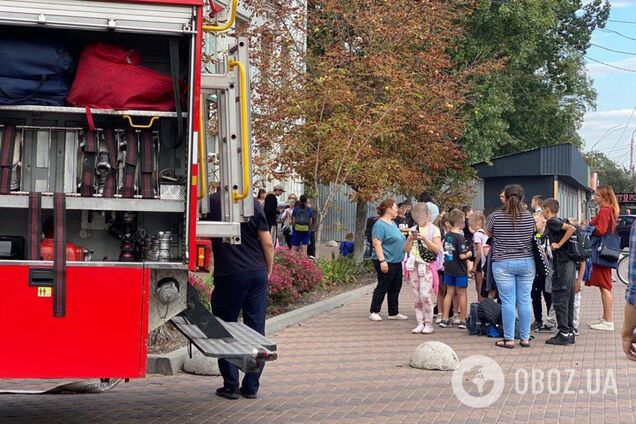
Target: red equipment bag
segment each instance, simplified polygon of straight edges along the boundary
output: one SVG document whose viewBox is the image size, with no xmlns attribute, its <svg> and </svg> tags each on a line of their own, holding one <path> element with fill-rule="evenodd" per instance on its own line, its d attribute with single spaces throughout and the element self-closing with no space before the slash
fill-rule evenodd
<svg viewBox="0 0 636 424">
<path fill-rule="evenodd" d="M 66 101 L 71 105 L 110 109 L 131 109 L 165 111 L 175 111 L 175 98 L 171 76 L 161 74 L 155 70 L 142 66 L 139 54 L 134 50 L 124 48 L 119 46 L 100 43 L 95 43 L 87 46 L 83 51 L 79 61 L 75 78 Z"/>
</svg>

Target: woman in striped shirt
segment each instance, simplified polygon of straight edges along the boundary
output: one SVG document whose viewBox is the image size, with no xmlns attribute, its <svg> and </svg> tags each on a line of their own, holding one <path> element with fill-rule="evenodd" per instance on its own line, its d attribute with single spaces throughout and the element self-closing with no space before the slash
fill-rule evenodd
<svg viewBox="0 0 636 424">
<path fill-rule="evenodd" d="M 489 234 L 493 239 L 492 250 L 492 271 L 497 287 L 498 293 L 502 303 L 502 315 L 504 330 L 504 339 L 496 342 L 497 346 L 511 349 L 514 348 L 515 322 L 515 307 L 519 317 L 520 346 L 529 348 L 531 317 L 532 313 L 531 300 L 531 291 L 534 278 L 536 273 L 532 245 L 535 226 L 535 222 L 531 213 L 527 211 L 523 202 L 523 188 L 518 185 L 510 185 L 505 187 L 504 192 L 505 201 L 502 209 L 494 212 L 489 218 L 486 229 Z"/>
</svg>

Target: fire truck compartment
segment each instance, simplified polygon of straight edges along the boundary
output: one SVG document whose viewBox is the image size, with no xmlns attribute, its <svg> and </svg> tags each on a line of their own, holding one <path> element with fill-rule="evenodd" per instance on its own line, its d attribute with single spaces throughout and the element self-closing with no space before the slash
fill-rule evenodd
<svg viewBox="0 0 636 424">
<path fill-rule="evenodd" d="M 86 378 L 132 378 L 144 376 L 146 367 L 149 271 L 139 266 L 116 266 L 100 268 L 98 273 L 94 267 L 77 266 L 70 263 L 66 270 L 66 317 L 53 318 L 53 299 L 50 288 L 45 281 L 30 281 L 30 270 L 33 266 L 50 267 L 50 263 L 33 262 L 30 266 L 0 263 L 0 286 L 4 294 L 0 299 L 0 321 L 5 322 L 0 353 L 0 378 L 40 378 L 47 379 Z"/>
<path fill-rule="evenodd" d="M 95 129 L 90 131 L 86 109 L 82 107 L 29 105 L 0 105 L 0 135 L 10 126 L 15 130 L 10 194 L 0 194 L 0 207 L 5 218 L 0 223 L 0 236 L 14 236 L 27 238 L 28 193 L 42 192 L 42 227 L 46 237 L 46 226 L 52 215 L 52 193 L 66 193 L 67 225 L 66 234 L 68 241 L 92 253 L 88 256 L 92 262 L 165 262 L 186 263 L 188 235 L 187 222 L 188 216 L 191 131 L 192 123 L 187 111 L 191 107 L 193 92 L 189 89 L 182 92 L 182 118 L 175 112 L 159 112 L 148 110 L 110 110 L 91 108 Z M 81 22 L 85 18 L 88 23 L 94 14 L 107 14 L 116 9 L 122 12 L 127 10 L 131 19 L 147 14 L 157 17 L 157 5 L 134 5 L 95 1 L 87 2 L 102 9 L 91 9 L 73 26 L 42 25 L 35 27 L 9 20 L 0 25 L 0 37 L 55 43 L 65 48 L 77 61 L 84 47 L 95 42 L 115 44 L 138 51 L 143 65 L 166 75 L 171 75 L 169 38 L 179 40 L 179 77 L 182 87 L 192 87 L 193 35 L 187 32 L 159 31 L 152 33 L 129 31 L 122 26 L 108 31 Z M 76 13 L 77 1 L 47 2 L 47 17 L 65 10 L 62 5 L 69 5 L 68 13 Z M 0 1 L 0 15 L 5 6 L 30 14 L 32 2 Z M 192 6 L 174 6 L 182 13 L 166 19 L 186 23 L 192 18 Z M 83 147 L 89 132 L 97 139 L 98 153 L 91 155 L 85 153 Z M 132 185 L 128 173 L 131 145 L 136 145 L 137 156 L 132 175 Z M 106 196 L 104 192 L 108 173 L 114 174 L 114 193 Z M 91 195 L 82 194 L 87 169 L 92 173 Z M 175 141 L 179 119 L 183 122 L 184 136 L 180 142 Z M 109 152 L 107 138 L 111 133 L 115 140 L 115 155 Z M 142 187 L 150 184 L 151 190 L 143 193 Z M 148 129 L 133 126 L 151 124 Z M 124 119 L 124 115 L 130 116 L 132 120 Z M 133 194 L 126 192 L 128 186 Z"/>
</svg>

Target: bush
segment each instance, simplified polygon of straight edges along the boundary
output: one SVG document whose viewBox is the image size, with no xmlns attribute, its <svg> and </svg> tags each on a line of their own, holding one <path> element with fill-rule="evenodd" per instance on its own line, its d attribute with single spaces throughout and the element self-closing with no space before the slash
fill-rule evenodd
<svg viewBox="0 0 636 424">
<path fill-rule="evenodd" d="M 284 306 L 300 299 L 303 294 L 312 291 L 320 284 L 323 279 L 323 275 L 322 271 L 313 261 L 297 252 L 284 248 L 278 248 L 275 252 L 275 258 L 272 273 L 269 284 L 269 298 L 271 306 Z"/>
<path fill-rule="evenodd" d="M 342 283 L 351 283 L 356 281 L 356 274 L 358 274 L 358 268 L 353 261 L 353 257 L 344 257 L 340 256 L 331 260 L 320 260 L 320 266 L 324 275 L 322 285 L 325 286 L 333 286 Z"/>
<path fill-rule="evenodd" d="M 213 279 L 212 274 L 207 275 L 204 279 L 191 272 L 188 272 L 188 282 L 194 287 L 198 289 L 199 293 L 199 298 L 202 304 L 209 310 L 211 310 L 211 296 L 213 285 Z"/>
</svg>

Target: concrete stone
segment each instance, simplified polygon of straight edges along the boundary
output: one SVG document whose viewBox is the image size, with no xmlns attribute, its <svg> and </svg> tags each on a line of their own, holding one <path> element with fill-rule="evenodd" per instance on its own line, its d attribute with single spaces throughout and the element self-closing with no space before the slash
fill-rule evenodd
<svg viewBox="0 0 636 424">
<path fill-rule="evenodd" d="M 331 240 L 326 243 L 327 248 L 328 247 L 337 247 L 339 246 L 337 241 L 333 240 Z"/>
<path fill-rule="evenodd" d="M 151 354 L 147 355 L 147 374 L 177 375 L 181 371 L 187 354 L 187 347 L 181 348 L 166 354 Z"/>
<path fill-rule="evenodd" d="M 221 374 L 218 368 L 217 358 L 207 357 L 200 352 L 197 348 L 193 347 L 192 352 L 192 359 L 187 354 L 183 366 L 183 371 L 190 374 L 212 376 L 217 376 Z"/>
<path fill-rule="evenodd" d="M 410 366 L 414 368 L 429 370 L 443 370 L 448 371 L 455 370 L 459 364 L 459 360 L 455 351 L 448 345 L 444 343 L 436 341 L 428 341 L 420 345 L 413 351 L 410 362 Z"/>
</svg>

